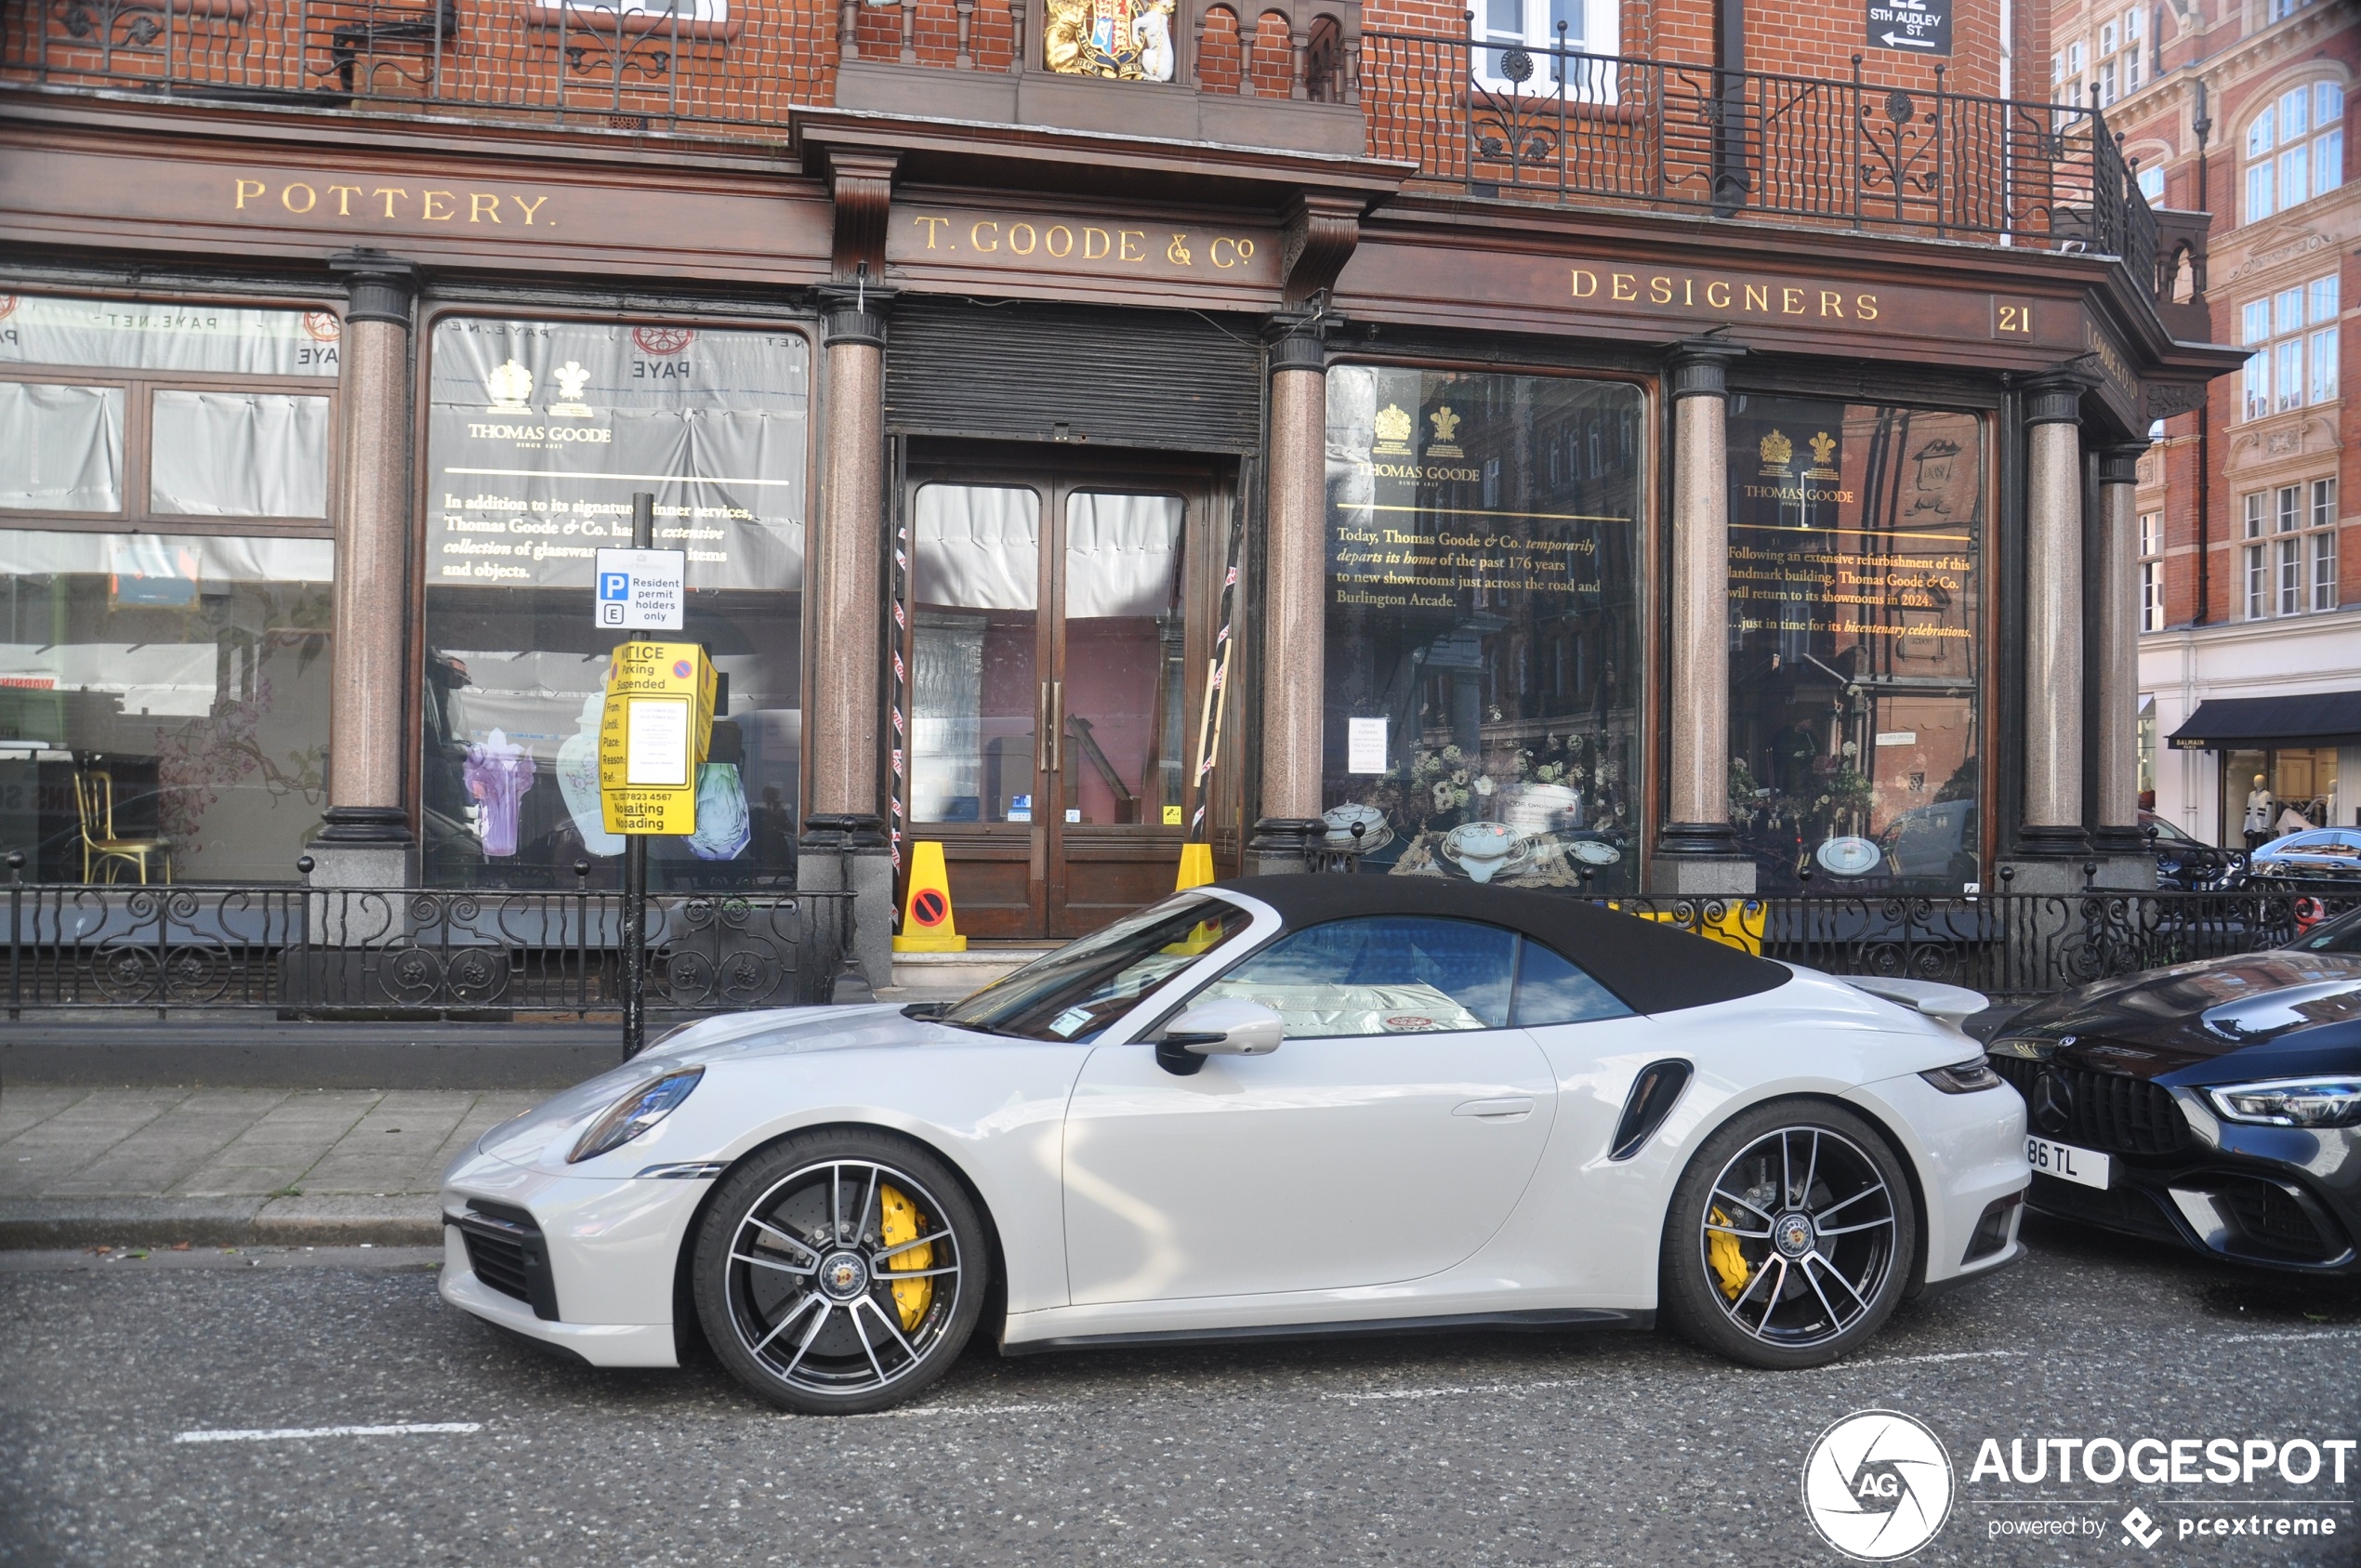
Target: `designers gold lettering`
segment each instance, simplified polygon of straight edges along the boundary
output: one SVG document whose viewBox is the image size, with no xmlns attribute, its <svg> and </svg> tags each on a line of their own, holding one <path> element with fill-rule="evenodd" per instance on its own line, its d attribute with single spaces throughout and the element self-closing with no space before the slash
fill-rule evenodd
<svg viewBox="0 0 2361 1568">
<path fill-rule="evenodd" d="M 1670 279 L 1664 275 L 1655 275 L 1650 279 L 1650 297 L 1653 302 L 1658 304 L 1669 304 L 1672 298 Z"/>
<path fill-rule="evenodd" d="M 1862 321 L 1873 321 L 1878 319 L 1878 297 L 1875 294 L 1864 293 L 1855 296 L 1855 317 Z"/>
<path fill-rule="evenodd" d="M 1799 287 L 1788 286 L 1782 289 L 1782 314 L 1804 314 L 1802 300 L 1803 291 Z"/>
<path fill-rule="evenodd" d="M 1746 284 L 1745 289 L 1745 304 L 1743 308 L 1748 310 L 1769 310 L 1769 295 L 1767 286 Z"/>
<path fill-rule="evenodd" d="M 1571 283 L 1573 297 L 1587 298 L 1595 295 L 1598 285 L 1596 273 L 1581 269 L 1576 269 L 1572 270 Z"/>
<path fill-rule="evenodd" d="M 1822 290 L 1819 295 L 1819 314 L 1824 318 L 1832 315 L 1842 320 L 1843 312 L 1840 294 L 1837 291 Z"/>
<path fill-rule="evenodd" d="M 1714 280 L 1708 282 L 1706 293 L 1708 306 L 1717 309 L 1728 309 L 1730 302 L 1730 284 L 1725 281 Z"/>
<path fill-rule="evenodd" d="M 1612 297 L 1616 300 L 1637 300 L 1636 277 L 1632 274 L 1617 272 L 1611 275 L 1611 288 Z"/>
</svg>

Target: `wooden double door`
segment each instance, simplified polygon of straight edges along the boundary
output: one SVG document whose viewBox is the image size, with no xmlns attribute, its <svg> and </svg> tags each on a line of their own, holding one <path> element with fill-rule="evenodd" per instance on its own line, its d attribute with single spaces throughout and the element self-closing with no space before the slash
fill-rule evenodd
<svg viewBox="0 0 2361 1568">
<path fill-rule="evenodd" d="M 1170 891 L 1197 797 L 1194 777 L 1213 633 L 1207 624 L 1227 563 L 1230 494 L 1221 471 L 1208 464 L 1065 453 L 1020 443 L 992 448 L 948 443 L 907 455 L 900 497 L 909 557 L 903 643 L 909 725 L 903 803 L 908 838 L 943 843 L 959 930 L 982 938 L 1061 938 L 1083 934 Z"/>
</svg>

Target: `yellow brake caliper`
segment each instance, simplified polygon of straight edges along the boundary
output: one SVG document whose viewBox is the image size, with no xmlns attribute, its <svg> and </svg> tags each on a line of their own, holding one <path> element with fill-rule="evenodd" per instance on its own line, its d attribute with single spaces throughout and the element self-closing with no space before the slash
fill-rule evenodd
<svg viewBox="0 0 2361 1568">
<path fill-rule="evenodd" d="M 896 1187 L 881 1184 L 879 1191 L 881 1241 L 888 1249 L 911 1241 L 919 1234 L 917 1210 Z M 893 1283 L 892 1293 L 904 1331 L 917 1328 L 931 1301 L 932 1283 L 930 1277 Z M 886 1268 L 891 1272 L 921 1271 L 931 1267 L 932 1250 L 930 1243 L 912 1247 L 887 1259 Z"/>
<path fill-rule="evenodd" d="M 1718 1277 L 1725 1298 L 1735 1301 L 1751 1276 L 1752 1271 L 1741 1249 L 1737 1237 L 1724 1229 L 1710 1232 L 1708 1242 L 1708 1258 Z M 1709 1223 L 1719 1227 L 1728 1227 L 1733 1223 L 1718 1205 L 1709 1210 Z"/>
</svg>

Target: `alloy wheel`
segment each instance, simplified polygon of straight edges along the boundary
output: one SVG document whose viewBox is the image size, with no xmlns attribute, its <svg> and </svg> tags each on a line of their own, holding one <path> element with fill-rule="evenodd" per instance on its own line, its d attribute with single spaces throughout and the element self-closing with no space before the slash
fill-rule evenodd
<svg viewBox="0 0 2361 1568">
<path fill-rule="evenodd" d="M 1740 1332 L 1764 1344 L 1788 1350 L 1808 1350 L 1840 1337 L 1874 1309 L 1896 1263 L 1895 1195 L 1869 1153 L 1850 1139 L 1824 1127 L 1792 1127 L 1771 1131 L 1748 1142 L 1720 1170 L 1708 1195 L 1698 1238 L 1707 1275 L 1724 1317 Z"/>
</svg>

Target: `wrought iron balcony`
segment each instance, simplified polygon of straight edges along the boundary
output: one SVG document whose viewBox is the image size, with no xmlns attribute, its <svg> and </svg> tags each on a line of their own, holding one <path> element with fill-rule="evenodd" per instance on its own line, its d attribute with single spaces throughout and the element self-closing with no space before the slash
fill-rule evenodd
<svg viewBox="0 0 2361 1568">
<path fill-rule="evenodd" d="M 1830 225 L 2117 256 L 2168 305 L 2186 267 L 2202 291 L 2202 227 L 2178 226 L 2160 270 L 2157 222 L 2098 108 L 2000 99 L 1948 91 L 1890 88 L 1865 82 L 1857 58 L 1849 79 L 1827 80 L 1362 28 L 1360 0 L 1176 0 L 1166 81 L 1115 82 L 1032 65 L 1058 0 L 0 0 L 0 82 L 407 114 L 429 112 L 699 136 L 779 137 L 798 107 L 825 105 L 1376 156 L 1415 165 L 1418 178 L 1483 196 Z"/>
</svg>

